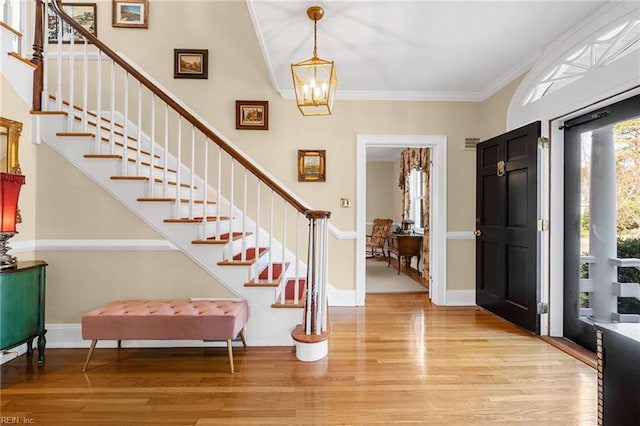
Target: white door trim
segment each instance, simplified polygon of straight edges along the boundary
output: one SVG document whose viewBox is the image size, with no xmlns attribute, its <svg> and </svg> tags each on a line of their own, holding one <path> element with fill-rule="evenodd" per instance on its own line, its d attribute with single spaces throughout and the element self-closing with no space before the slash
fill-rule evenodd
<svg viewBox="0 0 640 426">
<path fill-rule="evenodd" d="M 366 151 L 368 147 L 428 147 L 432 149 L 432 175 L 430 199 L 431 205 L 431 237 L 432 241 L 431 257 L 431 277 L 430 298 L 435 305 L 446 305 L 446 254 L 447 250 L 446 225 L 446 212 L 447 206 L 446 185 L 447 161 L 446 157 L 447 147 L 447 137 L 442 135 L 357 135 L 356 148 L 356 228 L 357 232 L 356 245 L 356 306 L 364 306 L 366 290 L 365 249 L 366 239 Z"/>
</svg>

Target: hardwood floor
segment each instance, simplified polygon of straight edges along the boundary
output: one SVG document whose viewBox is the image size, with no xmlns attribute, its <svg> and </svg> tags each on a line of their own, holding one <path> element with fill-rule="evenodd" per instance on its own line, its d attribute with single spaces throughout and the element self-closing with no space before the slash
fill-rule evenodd
<svg viewBox="0 0 640 426">
<path fill-rule="evenodd" d="M 87 349 L 47 349 L 46 365 L 40 366 L 23 356 L 3 366 L 1 370 L 1 416 L 31 419 L 34 425 L 150 425 L 385 424 L 401 423 L 463 425 L 467 424 L 596 425 L 596 371 L 549 344 L 476 307 L 439 307 L 431 305 L 425 294 L 367 295 L 367 307 L 331 307 L 332 336 L 329 342 L 329 356 L 312 364 L 297 361 L 292 347 L 250 347 L 245 353 L 238 347 L 234 353 L 236 374 L 229 374 L 226 348 L 124 349 L 97 349 L 87 374 L 81 372 Z"/>
</svg>

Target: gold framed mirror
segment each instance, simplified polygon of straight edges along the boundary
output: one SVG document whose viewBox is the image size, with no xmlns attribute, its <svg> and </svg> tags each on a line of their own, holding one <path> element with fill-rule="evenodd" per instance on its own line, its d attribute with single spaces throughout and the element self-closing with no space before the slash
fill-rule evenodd
<svg viewBox="0 0 640 426">
<path fill-rule="evenodd" d="M 2 141 L 1 162 L 0 171 L 15 174 L 22 174 L 19 162 L 19 140 L 22 132 L 23 124 L 20 122 L 2 117 L 0 117 L 0 136 Z"/>
</svg>

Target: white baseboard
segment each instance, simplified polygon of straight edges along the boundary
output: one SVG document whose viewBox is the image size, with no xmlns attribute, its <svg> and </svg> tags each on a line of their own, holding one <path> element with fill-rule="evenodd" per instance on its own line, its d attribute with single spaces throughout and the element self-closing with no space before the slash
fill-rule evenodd
<svg viewBox="0 0 640 426">
<path fill-rule="evenodd" d="M 328 288 L 328 296 L 329 306 L 356 306 L 356 294 L 355 290 L 337 290 L 333 287 L 329 285 Z"/>
<path fill-rule="evenodd" d="M 476 290 L 447 290 L 446 295 L 445 302 L 446 300 L 445 306 L 476 306 Z"/>
<path fill-rule="evenodd" d="M 3 352 L 0 355 L 0 365 L 10 361 L 26 353 L 26 343 L 21 345 L 13 348 Z"/>
</svg>

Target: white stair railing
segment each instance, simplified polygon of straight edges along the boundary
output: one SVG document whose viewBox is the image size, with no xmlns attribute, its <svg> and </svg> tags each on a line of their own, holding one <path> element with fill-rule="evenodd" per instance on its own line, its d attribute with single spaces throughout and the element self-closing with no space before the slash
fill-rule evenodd
<svg viewBox="0 0 640 426">
<path fill-rule="evenodd" d="M 34 90 L 41 98 L 34 97 L 34 111 L 62 111 L 67 114 L 67 135 L 91 135 L 94 142 L 87 145 L 87 154 L 120 159 L 119 180 L 146 180 L 147 192 L 139 197 L 172 202 L 175 208 L 173 220 L 198 223 L 197 239 L 213 241 L 229 240 L 226 259 L 255 264 L 253 281 L 257 282 L 262 269 L 266 271 L 266 281 L 279 280 L 275 302 L 290 303 L 285 299 L 287 278 L 293 278 L 293 303 L 298 303 L 300 282 L 306 283 L 305 326 L 308 334 L 322 334 L 327 332 L 327 235 L 329 212 L 313 210 L 299 200 L 218 132 L 148 75 L 114 52 L 65 13 L 58 0 L 36 0 L 36 29 L 34 33 L 34 52 L 39 44 L 44 45 L 42 61 L 33 58 L 39 66 L 35 76 Z M 57 15 L 59 24 L 56 44 L 44 43 L 42 39 L 50 13 Z M 68 43 L 63 43 L 62 21 L 76 33 Z M 301 259 L 299 245 L 309 246 L 308 259 Z M 280 277 L 273 276 L 277 262 L 282 265 Z M 307 218 L 309 233 L 305 234 L 301 216 Z M 263 251 L 267 254 L 262 260 L 258 257 Z M 95 67 L 89 65 L 90 61 L 96 61 Z M 55 88 L 55 94 L 49 93 L 50 88 Z M 263 194 L 270 194 L 265 201 Z M 299 279 L 306 274 L 305 281 Z"/>
</svg>

